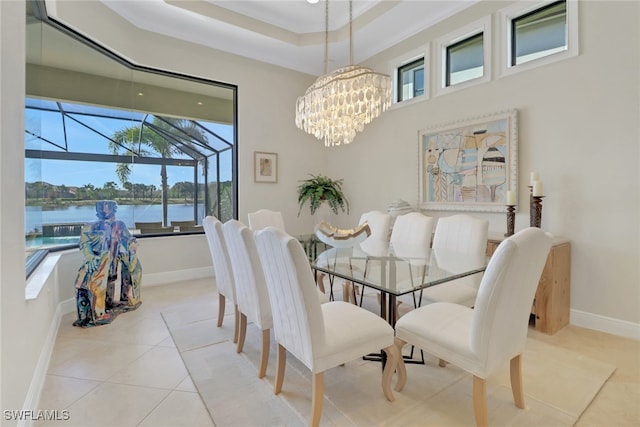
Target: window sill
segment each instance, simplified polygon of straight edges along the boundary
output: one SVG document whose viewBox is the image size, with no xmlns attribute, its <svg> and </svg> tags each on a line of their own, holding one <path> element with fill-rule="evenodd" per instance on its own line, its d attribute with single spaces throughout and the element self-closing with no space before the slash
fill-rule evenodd
<svg viewBox="0 0 640 427">
<path fill-rule="evenodd" d="M 34 271 L 28 279 L 25 290 L 25 300 L 36 300 L 40 292 L 49 279 L 51 275 L 55 273 L 57 264 L 61 256 L 61 252 L 54 253 L 49 253 Z"/>
<path fill-rule="evenodd" d="M 429 100 L 429 96 L 425 94 L 426 95 L 421 95 L 410 99 L 398 102 L 393 103 L 389 108 L 388 111 L 391 111 L 414 105 L 425 101 Z"/>
</svg>

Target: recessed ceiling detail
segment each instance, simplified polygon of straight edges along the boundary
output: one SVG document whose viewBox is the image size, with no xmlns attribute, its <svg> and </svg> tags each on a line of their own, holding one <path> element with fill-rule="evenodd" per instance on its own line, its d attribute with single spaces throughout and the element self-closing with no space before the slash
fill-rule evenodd
<svg viewBox="0 0 640 427">
<path fill-rule="evenodd" d="M 245 0 L 241 1 L 193 0 L 141 0 L 135 1 L 99 0 L 107 7 L 138 28 L 195 43 L 313 75 L 321 75 L 323 70 L 324 30 L 324 12 L 323 1 L 311 4 L 305 0 Z M 353 4 L 354 62 L 359 63 L 479 1 L 477 0 L 453 0 L 443 1 L 421 0 L 355 0 Z M 343 0 L 331 0 L 329 22 L 329 67 L 334 69 L 348 64 L 348 2 Z M 55 0 L 46 0 L 49 15 L 56 14 Z M 64 16 L 53 16 L 72 27 L 74 22 L 66 22 Z"/>
</svg>

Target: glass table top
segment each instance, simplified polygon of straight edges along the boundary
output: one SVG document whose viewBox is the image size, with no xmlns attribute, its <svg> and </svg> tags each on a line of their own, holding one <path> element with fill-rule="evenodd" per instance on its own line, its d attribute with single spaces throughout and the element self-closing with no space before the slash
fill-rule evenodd
<svg viewBox="0 0 640 427">
<path fill-rule="evenodd" d="M 299 238 L 314 270 L 335 276 L 385 292 L 393 296 L 404 295 L 423 288 L 440 284 L 463 277 L 483 272 L 487 267 L 488 257 L 442 249 L 436 249 L 405 245 L 381 243 L 376 245 L 367 242 L 351 247 L 332 247 L 320 241 L 314 235 Z"/>
</svg>

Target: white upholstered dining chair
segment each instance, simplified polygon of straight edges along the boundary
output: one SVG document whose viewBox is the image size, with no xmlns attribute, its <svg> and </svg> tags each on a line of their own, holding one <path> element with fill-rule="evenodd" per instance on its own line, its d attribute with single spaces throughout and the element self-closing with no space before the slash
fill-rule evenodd
<svg viewBox="0 0 640 427">
<path fill-rule="evenodd" d="M 391 234 L 390 239 L 391 245 L 400 244 L 429 248 L 431 243 L 434 226 L 434 219 L 419 212 L 410 212 L 396 217 Z"/>
<path fill-rule="evenodd" d="M 360 218 L 359 225 L 366 223 L 368 224 L 371 232 L 370 236 L 364 241 L 360 243 L 360 248 L 364 251 L 372 255 L 383 255 L 388 247 L 389 235 L 392 219 L 391 215 L 388 214 L 381 211 L 374 210 L 363 213 Z"/>
<path fill-rule="evenodd" d="M 394 332 L 392 327 L 380 317 L 359 307 L 342 301 L 335 301 L 320 305 L 317 297 L 313 275 L 308 259 L 299 241 L 274 227 L 268 227 L 256 233 L 256 241 L 265 276 L 272 309 L 275 337 L 278 345 L 276 374 L 274 392 L 280 394 L 283 384 L 287 350 L 312 371 L 312 407 L 310 424 L 315 427 L 319 424 L 322 411 L 324 392 L 324 371 L 371 353 L 384 350 L 388 357 L 382 376 L 382 391 L 389 401 L 394 400 L 390 385 L 391 379 L 400 357 L 398 349 L 394 345 Z"/>
<path fill-rule="evenodd" d="M 369 225 L 370 233 L 369 237 L 359 244 L 358 250 L 360 250 L 368 255 L 377 256 L 382 256 L 386 254 L 388 250 L 390 229 L 391 229 L 392 218 L 390 214 L 376 210 L 365 212 L 361 215 L 358 225 L 362 225 L 366 222 Z M 356 297 L 360 287 L 348 281 L 343 283 L 343 300 L 357 304 L 357 299 Z M 350 261 L 352 268 L 368 269 L 367 265 L 362 264 L 355 260 Z M 361 302 L 363 296 L 361 293 Z M 362 292 L 365 292 L 363 287 Z"/>
<path fill-rule="evenodd" d="M 269 357 L 270 345 L 270 333 L 273 323 L 269 298 L 261 263 L 258 254 L 253 231 L 237 220 L 229 220 L 222 226 L 228 251 L 236 288 L 236 297 L 239 314 L 239 334 L 237 344 L 237 352 L 239 353 L 243 351 L 248 321 L 253 323 L 260 329 L 262 336 L 260 365 L 257 376 L 261 378 L 265 376 Z"/>
<path fill-rule="evenodd" d="M 415 253 L 423 254 L 428 251 L 431 246 L 434 224 L 434 219 L 419 212 L 411 212 L 396 217 L 390 237 L 390 241 L 393 251 L 396 256 L 414 258 L 417 260 L 425 260 L 425 255 L 419 256 Z M 409 304 L 413 307 L 417 306 L 416 295 L 411 294 L 398 298 L 398 305 L 402 302 Z M 414 273 L 409 271 L 397 271 L 396 281 L 410 280 Z M 406 265 L 412 267 L 414 262 L 411 262 Z"/>
<path fill-rule="evenodd" d="M 226 299 L 229 299 L 234 308 L 234 329 L 233 342 L 236 343 L 238 339 L 239 325 L 239 314 L 236 303 L 235 285 L 233 276 L 231 270 L 231 266 L 222 228 L 222 224 L 215 216 L 206 216 L 203 220 L 203 225 L 205 232 L 213 263 L 219 300 L 219 305 L 217 323 L 218 328 L 222 326 L 225 312 Z"/>
<path fill-rule="evenodd" d="M 467 214 L 459 214 L 439 218 L 435 228 L 432 248 L 451 250 L 467 254 L 471 257 L 482 257 L 486 252 L 489 224 L 487 220 L 477 218 Z M 439 285 L 426 288 L 422 290 L 422 298 L 421 305 L 437 302 L 452 302 L 470 307 L 474 306 L 482 274 L 475 274 Z"/>
<path fill-rule="evenodd" d="M 282 230 L 286 231 L 283 217 L 281 212 L 264 209 L 259 210 L 248 214 L 248 224 L 250 229 L 257 231 L 262 229 L 268 226 L 273 226 Z"/>
<path fill-rule="evenodd" d="M 528 323 L 535 292 L 552 244 L 551 238 L 540 229 L 529 227 L 502 241 L 490 260 L 481 282 L 474 309 L 453 303 L 438 302 L 418 308 L 399 318 L 395 326 L 398 348 L 408 343 L 461 368 L 473 375 L 473 405 L 477 426 L 484 426 L 488 424 L 486 400 L 486 379 L 505 363 L 510 360 L 511 387 L 515 404 L 518 408 L 524 408 L 524 399 L 522 379 L 522 357 L 527 337 Z M 406 373 L 400 375 L 396 390 L 401 391 L 406 377 Z M 400 372 L 407 370 L 401 357 L 397 367 Z"/>
</svg>

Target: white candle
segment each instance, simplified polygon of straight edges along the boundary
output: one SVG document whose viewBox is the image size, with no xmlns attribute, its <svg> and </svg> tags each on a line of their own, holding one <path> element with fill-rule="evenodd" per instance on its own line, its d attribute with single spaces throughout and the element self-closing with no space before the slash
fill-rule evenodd
<svg viewBox="0 0 640 427">
<path fill-rule="evenodd" d="M 536 172 L 531 172 L 530 175 L 530 186 L 533 186 L 535 181 L 538 181 L 539 179 L 539 174 Z"/>
<path fill-rule="evenodd" d="M 511 190 L 508 190 L 507 193 L 507 205 L 512 206 L 516 205 L 516 195 L 515 191 Z"/>
<path fill-rule="evenodd" d="M 537 180 L 538 181 L 534 181 L 533 186 L 533 196 L 539 197 L 543 196 L 543 185 L 541 181 Z"/>
</svg>

